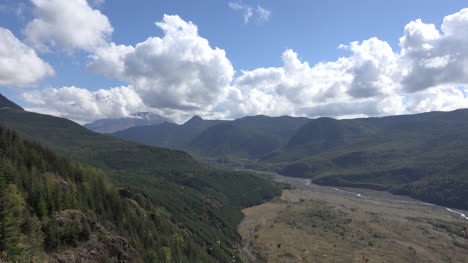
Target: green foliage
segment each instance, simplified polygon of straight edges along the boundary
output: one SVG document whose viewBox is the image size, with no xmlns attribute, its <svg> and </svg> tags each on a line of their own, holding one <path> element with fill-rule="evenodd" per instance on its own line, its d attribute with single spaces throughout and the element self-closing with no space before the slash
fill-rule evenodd
<svg viewBox="0 0 468 263">
<path fill-rule="evenodd" d="M 35 143 L 23 141 L 13 132 L 0 127 L 0 182 L 11 182 L 0 190 L 0 251 L 6 251 L 9 260 L 18 260 L 33 257 L 42 258 L 44 250 L 49 251 L 64 247 L 73 247 L 88 240 L 93 228 L 88 221 L 78 218 L 73 221 L 59 223 L 56 216 L 64 209 L 78 209 L 105 225 L 111 224 L 117 233 L 127 238 L 133 246 L 137 248 L 145 262 L 153 262 L 158 258 L 153 258 L 155 248 L 166 246 L 173 250 L 171 255 L 175 259 L 189 262 L 192 258 L 199 262 L 215 262 L 193 238 L 191 234 L 179 228 L 167 214 L 159 212 L 150 201 L 137 192 L 136 196 L 145 206 L 144 215 L 137 216 L 136 208 L 130 206 L 128 200 L 119 196 L 118 192 L 106 178 L 102 171 L 75 163 L 59 157 Z M 37 211 L 41 211 L 42 223 L 36 215 Z M 42 166 L 47 170 L 37 169 Z M 171 242 L 173 236 L 177 237 Z"/>
<path fill-rule="evenodd" d="M 187 150 L 200 156 L 209 157 L 225 157 L 229 156 L 242 157 L 260 157 L 265 154 L 286 143 L 296 130 L 309 121 L 307 118 L 296 118 L 287 116 L 277 117 L 258 116 L 246 117 L 234 121 L 204 120 L 197 116 L 182 125 L 179 125 L 166 123 L 157 125 L 142 127 L 135 127 L 114 133 L 113 135 L 119 138 L 155 146 L 160 146 Z"/>
<path fill-rule="evenodd" d="M 127 140 L 146 144 L 156 146 L 182 149 L 190 143 L 195 137 L 208 128 L 218 124 L 224 123 L 226 121 L 210 120 L 204 120 L 197 116 L 195 116 L 182 125 L 170 123 L 164 123 L 156 125 L 134 127 L 113 133 L 113 136 Z"/>
<path fill-rule="evenodd" d="M 76 160 L 101 168 L 102 170 L 83 166 L 60 157 L 34 143 L 25 143 L 29 146 L 10 145 L 11 152 L 15 152 L 6 166 L 19 163 L 27 176 L 21 178 L 19 171 L 5 181 L 22 185 L 27 193 L 26 198 L 31 210 L 38 216 L 45 216 L 53 219 L 55 214 L 64 209 L 80 209 L 90 218 L 113 224 L 116 232 L 127 238 L 134 247 L 138 249 L 144 262 L 163 262 L 167 252 L 160 249 L 167 247 L 174 262 L 226 262 L 239 252 L 232 250 L 233 245 L 242 242 L 236 228 L 242 217 L 240 209 L 248 205 L 255 205 L 279 193 L 277 186 L 269 181 L 246 173 L 230 172 L 211 169 L 197 162 L 184 152 L 135 144 L 92 132 L 68 120 L 33 113 L 8 110 L 0 110 L 0 121 L 19 132 L 22 136 L 40 141 L 51 149 Z M 76 229 L 64 229 L 50 219 L 44 227 L 46 234 L 44 245 L 49 249 L 77 244 L 87 238 L 74 235 Z M 130 202 L 119 196 L 118 192 L 106 178 L 104 173 L 109 174 L 110 178 L 121 187 L 129 190 L 137 202 Z M 209 250 L 219 239 L 224 244 L 213 253 Z M 6 136 L 17 137 L 16 133 Z M 60 177 L 66 181 L 65 186 Z"/>
<path fill-rule="evenodd" d="M 280 142 L 268 133 L 264 133 L 253 129 L 243 128 L 231 123 L 224 123 L 208 128 L 195 138 L 192 141 L 186 148 L 200 155 L 213 157 L 217 156 L 234 155 L 238 157 L 260 157 L 280 146 Z"/>
<path fill-rule="evenodd" d="M 5 251 L 9 255 L 8 259 L 14 261 L 20 259 L 23 249 L 20 245 L 20 237 L 23 211 L 24 211 L 25 202 L 21 195 L 18 192 L 16 185 L 12 184 L 8 184 L 0 197 L 0 251 Z"/>
<path fill-rule="evenodd" d="M 320 118 L 312 120 L 304 118 L 282 117 L 275 118 L 264 116 L 247 117 L 207 127 L 203 131 L 192 129 L 198 136 L 191 135 L 190 140 L 180 144 L 165 143 L 163 137 L 153 136 L 165 129 L 160 126 L 151 127 L 151 132 L 142 132 L 146 128 L 135 127 L 129 137 L 125 131 L 118 134 L 119 137 L 155 145 L 162 145 L 189 150 L 206 162 L 227 166 L 263 170 L 271 170 L 287 176 L 312 178 L 314 183 L 385 190 L 408 195 L 431 202 L 458 208 L 468 208 L 467 198 L 468 180 L 468 163 L 466 159 L 468 152 L 468 110 L 459 110 L 451 112 L 434 112 L 422 114 L 346 120 L 337 120 L 329 118 Z M 171 125 L 171 133 L 175 134 L 184 128 L 184 125 Z"/>
<path fill-rule="evenodd" d="M 468 208 L 468 163 L 466 159 L 468 152 L 468 110 L 459 110 L 451 112 L 436 112 L 412 115 L 346 120 L 334 120 L 326 117 L 312 120 L 297 131 L 287 145 L 264 156 L 256 163 L 249 160 L 248 164 L 276 171 L 283 175 L 309 178 L 318 184 L 359 187 L 390 191 L 394 193 L 409 195 L 426 201 L 462 209 Z"/>
</svg>

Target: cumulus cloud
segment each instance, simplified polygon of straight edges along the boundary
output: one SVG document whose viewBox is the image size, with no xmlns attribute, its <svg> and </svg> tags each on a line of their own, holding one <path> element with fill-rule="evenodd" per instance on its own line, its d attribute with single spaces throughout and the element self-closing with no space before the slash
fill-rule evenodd
<svg viewBox="0 0 468 263">
<path fill-rule="evenodd" d="M 455 85 L 468 83 L 468 34 L 466 33 L 468 28 L 468 9 L 464 9 L 460 11 L 444 18 L 440 31 L 432 24 L 425 24 L 420 19 L 413 21 L 406 25 L 403 37 L 400 39 L 401 53 L 400 62 L 403 68 L 403 78 L 401 81 L 404 91 L 411 93 L 446 84 Z"/>
<path fill-rule="evenodd" d="M 254 19 L 258 22 L 264 22 L 269 21 L 271 15 L 271 11 L 261 6 L 253 7 L 242 2 L 229 2 L 228 5 L 230 8 L 236 11 L 239 11 L 243 13 L 244 21 L 245 25 L 251 21 L 251 18 L 256 18 Z"/>
<path fill-rule="evenodd" d="M 34 6 L 34 14 L 35 18 L 28 24 L 24 30 L 27 40 L 38 49 L 43 50 L 49 50 L 49 47 L 59 47 L 69 51 L 76 49 L 81 49 L 87 51 L 92 51 L 99 47 L 106 45 L 113 31 L 113 29 L 107 17 L 98 10 L 90 7 L 86 0 L 31 0 Z"/>
<path fill-rule="evenodd" d="M 423 112 L 430 111 L 449 111 L 458 109 L 463 108 L 468 108 L 468 97 L 466 93 L 462 90 L 456 87 L 448 85 L 444 85 L 425 90 L 412 94 L 407 101 L 406 105 L 408 112 L 413 113 Z"/>
<path fill-rule="evenodd" d="M 402 112 L 401 98 L 395 93 L 396 86 L 392 82 L 392 78 L 396 71 L 396 56 L 388 44 L 375 38 L 361 42 L 353 42 L 347 47 L 353 54 L 349 57 L 345 57 L 333 62 L 319 63 L 313 66 L 300 60 L 297 53 L 291 50 L 286 50 L 282 55 L 283 66 L 278 68 L 262 68 L 244 72 L 235 80 L 234 88 L 239 89 L 238 104 L 245 106 L 239 108 L 242 113 L 255 111 L 270 115 L 295 115 L 315 117 L 324 115 L 338 117 L 361 115 L 381 115 L 396 114 Z M 242 108 L 249 108 L 248 112 Z"/>
<path fill-rule="evenodd" d="M 146 110 L 146 108 L 138 94 L 130 87 L 120 87 L 112 88 L 107 90 L 101 89 L 93 92 L 86 89 L 70 86 L 72 87 L 54 88 L 50 88 L 22 93 L 22 98 L 27 102 L 38 106 L 34 110 L 45 113 L 49 113 L 74 120 L 80 122 L 90 122 L 97 119 L 108 118 L 114 118 L 127 117 L 134 113 Z"/>
<path fill-rule="evenodd" d="M 92 57 L 92 61 L 88 68 L 95 73 L 99 73 L 122 80 L 130 84 L 141 97 L 146 105 L 156 108 L 181 109 L 191 110 L 210 109 L 222 100 L 227 94 L 227 88 L 232 80 L 234 72 L 231 62 L 226 58 L 225 51 L 218 48 L 212 48 L 207 40 L 199 36 L 197 26 L 190 22 L 186 22 L 178 16 L 165 15 L 162 21 L 155 24 L 164 31 L 164 37 L 151 37 L 144 41 L 133 46 L 127 46 L 111 44 L 106 48 L 101 48 Z"/>
<path fill-rule="evenodd" d="M 351 53 L 334 61 L 311 64 L 301 59 L 295 51 L 288 49 L 282 53 L 282 66 L 244 70 L 234 79 L 234 69 L 224 50 L 211 47 L 209 42 L 198 34 L 197 26 L 178 17 L 166 15 L 156 24 L 163 32 L 163 37 L 152 37 L 135 45 L 122 45 L 111 43 L 95 45 L 91 48 L 81 48 L 92 52 L 87 70 L 126 82 L 130 86 L 92 92 L 73 87 L 46 90 L 24 96 L 29 102 L 58 109 L 67 116 L 76 120 L 88 121 L 106 117 L 122 117 L 144 108 L 180 122 L 194 114 L 209 118 L 234 118 L 250 115 L 264 114 L 272 116 L 287 115 L 315 117 L 326 116 L 342 118 L 349 117 L 378 116 L 439 110 L 451 110 L 468 106 L 466 89 L 459 87 L 468 84 L 468 9 L 464 9 L 445 18 L 440 29 L 419 19 L 408 23 L 400 40 L 399 50 L 395 50 L 385 41 L 375 38 L 339 45 Z M 243 11 L 246 23 L 265 11 L 265 17 L 269 17 L 269 10 L 259 11 L 240 2 L 229 2 L 231 9 Z"/>
<path fill-rule="evenodd" d="M 358 116 L 378 116 L 394 114 L 422 112 L 436 110 L 451 110 L 468 106 L 465 90 L 455 87 L 468 83 L 468 9 L 464 9 L 445 18 L 439 31 L 435 25 L 423 23 L 419 18 L 405 26 L 404 34 L 400 39 L 400 52 L 394 51 L 387 42 L 375 38 L 338 46 L 351 52 L 350 56 L 341 58 L 336 61 L 319 63 L 312 66 L 300 60 L 294 51 L 288 50 L 283 53 L 283 66 L 276 68 L 261 68 L 243 72 L 235 81 L 233 89 L 238 89 L 230 92 L 230 98 L 237 98 L 237 102 L 240 106 L 237 115 L 256 112 L 271 114 L 284 114 L 314 117 L 319 116 L 345 117 Z"/>
<path fill-rule="evenodd" d="M 25 86 L 33 84 L 45 77 L 52 76 L 54 72 L 51 66 L 38 57 L 35 51 L 17 39 L 10 30 L 0 27 L 0 86 Z"/>
</svg>

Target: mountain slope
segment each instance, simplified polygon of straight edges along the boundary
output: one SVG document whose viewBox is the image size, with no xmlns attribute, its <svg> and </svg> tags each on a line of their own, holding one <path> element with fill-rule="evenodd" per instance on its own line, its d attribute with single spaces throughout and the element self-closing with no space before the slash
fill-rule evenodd
<svg viewBox="0 0 468 263">
<path fill-rule="evenodd" d="M 294 133 L 303 125 L 310 120 L 306 118 L 300 118 L 285 116 L 279 117 L 260 116 L 245 117 L 232 121 L 204 120 L 197 115 L 182 125 L 166 124 L 156 125 L 144 127 L 137 127 L 114 133 L 114 136 L 127 140 L 158 146 L 188 150 L 197 155 L 211 158 L 217 156 L 233 156 L 241 158 L 259 157 L 285 144 Z"/>
<path fill-rule="evenodd" d="M 315 183 L 380 189 L 406 194 L 429 201 L 454 207 L 468 207 L 465 201 L 467 194 L 460 186 L 467 187 L 466 157 L 468 153 L 468 110 L 458 110 L 451 112 L 431 112 L 411 115 L 393 116 L 378 118 L 364 118 L 345 120 L 336 120 L 329 118 L 321 118 L 312 120 L 287 117 L 272 118 L 264 116 L 247 117 L 227 123 L 232 125 L 218 125 L 208 128 L 191 140 L 188 149 L 206 161 L 248 168 L 273 170 L 287 176 L 311 177 Z M 445 189 L 456 189 L 451 192 Z"/>
<path fill-rule="evenodd" d="M 128 192 L 124 197 L 109 181 L 104 173 L 97 169 L 85 166 L 57 156 L 36 143 L 25 141 L 15 133 L 0 127 L 0 242 L 0 249 L 4 254 L 1 258 L 9 261 L 32 262 L 71 262 L 77 259 L 88 262 L 166 262 L 169 251 L 172 258 L 177 261 L 189 261 L 193 260 L 213 262 L 212 258 L 205 253 L 205 249 L 198 245 L 190 235 L 172 222 L 169 216 L 138 192 Z M 185 242 L 170 239 L 175 236 Z"/>
<path fill-rule="evenodd" d="M 271 117 L 260 115 L 255 116 L 250 116 L 234 120 L 233 123 L 239 127 L 246 128 L 262 132 L 271 136 L 275 137 L 276 140 L 282 145 L 286 144 L 289 140 L 297 131 L 300 128 L 310 121 L 310 119 L 301 117 L 293 117 L 287 116 L 275 117 Z"/>
<path fill-rule="evenodd" d="M 23 108 L 19 106 L 5 97 L 1 94 L 0 95 L 0 108 L 9 108 L 19 110 L 23 110 Z"/>
<path fill-rule="evenodd" d="M 263 157 L 262 160 L 267 162 L 286 161 L 291 161 L 330 150 L 339 146 L 350 144 L 375 133 L 378 129 L 377 127 L 362 120 L 337 120 L 330 118 L 320 118 L 310 121 L 297 130 L 284 147 L 274 152 Z"/>
<path fill-rule="evenodd" d="M 372 122 L 380 122 L 380 128 L 365 136 L 359 137 L 353 142 L 349 143 L 343 142 L 327 149 L 309 154 L 297 155 L 299 160 L 285 163 L 286 158 L 276 158 L 275 162 L 284 164 L 279 171 L 284 175 L 311 177 L 315 183 L 348 186 L 364 187 L 390 190 L 394 192 L 408 194 L 418 198 L 455 207 L 468 208 L 468 181 L 466 161 L 468 154 L 468 110 L 460 110 L 452 112 L 440 112 L 410 116 L 403 116 L 400 122 L 397 116 L 379 119 L 367 119 Z M 298 153 L 285 150 L 279 156 L 290 156 Z"/>
<path fill-rule="evenodd" d="M 219 120 L 204 120 L 198 116 L 194 116 L 182 125 L 167 123 L 156 125 L 137 127 L 130 128 L 125 130 L 114 133 L 111 135 L 122 139 L 146 144 L 148 145 L 164 147 L 180 149 L 184 149 L 190 142 L 195 137 L 208 128 L 224 122 Z"/>
<path fill-rule="evenodd" d="M 117 139 L 113 137 L 92 132 L 73 122 L 60 118 L 23 111 L 3 109 L 0 112 L 0 122 L 9 127 L 16 130 L 25 137 L 39 141 L 54 151 L 78 161 L 104 169 L 110 176 L 113 181 L 126 188 L 141 191 L 148 196 L 155 205 L 164 207 L 178 226 L 187 231 L 203 248 L 205 254 L 211 253 L 210 247 L 219 240 L 223 242 L 221 247 L 209 255 L 213 261 L 225 262 L 234 255 L 238 257 L 238 253 L 232 250 L 232 246 L 242 240 L 237 232 L 236 227 L 242 216 L 239 208 L 258 203 L 279 193 L 276 187 L 266 180 L 244 173 L 213 170 L 197 162 L 184 152 L 142 145 Z"/>
<path fill-rule="evenodd" d="M 132 117 L 125 118 L 109 119 L 102 119 L 83 125 L 85 127 L 93 131 L 103 133 L 111 133 L 127 129 L 132 127 L 152 125 L 159 124 L 167 122 L 172 124 L 172 121 L 156 114 L 151 113 L 147 112 L 140 112 L 132 115 Z"/>
<path fill-rule="evenodd" d="M 240 127 L 232 123 L 225 123 L 216 125 L 205 130 L 198 136 L 192 140 L 187 149 L 199 155 L 212 157 L 233 155 L 234 156 L 244 158 L 255 157 L 259 157 L 277 148 L 280 144 L 273 136 L 258 131 Z"/>
</svg>

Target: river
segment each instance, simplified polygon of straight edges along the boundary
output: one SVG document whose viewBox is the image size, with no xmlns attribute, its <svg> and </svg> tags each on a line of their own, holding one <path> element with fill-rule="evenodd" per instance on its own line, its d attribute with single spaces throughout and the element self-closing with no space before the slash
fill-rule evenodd
<svg viewBox="0 0 468 263">
<path fill-rule="evenodd" d="M 458 215 L 459 217 L 468 221 L 468 211 L 464 210 L 454 209 L 420 201 L 404 196 L 394 195 L 390 193 L 379 191 L 361 192 L 357 189 L 350 190 L 346 189 L 343 189 L 331 186 L 323 186 L 315 184 L 309 179 L 282 176 L 276 173 L 274 173 L 255 171 L 256 173 L 260 173 L 272 175 L 276 181 L 280 182 L 287 183 L 301 189 L 311 190 L 316 192 L 355 197 L 364 199 L 380 201 L 392 203 L 398 203 L 432 207 L 436 210 L 440 210 L 442 212 L 447 212 Z"/>
</svg>

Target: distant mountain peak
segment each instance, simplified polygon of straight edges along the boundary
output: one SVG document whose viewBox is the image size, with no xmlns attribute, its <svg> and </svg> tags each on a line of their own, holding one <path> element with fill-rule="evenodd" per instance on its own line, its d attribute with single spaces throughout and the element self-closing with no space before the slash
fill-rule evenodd
<svg viewBox="0 0 468 263">
<path fill-rule="evenodd" d="M 148 120 L 159 119 L 163 118 L 163 117 L 157 114 L 150 112 L 138 112 L 133 114 L 128 118 L 134 118 Z"/>
<path fill-rule="evenodd" d="M 83 125 L 87 128 L 97 132 L 104 133 L 112 133 L 123 130 L 133 127 L 160 124 L 165 122 L 169 123 L 173 123 L 172 121 L 157 114 L 150 112 L 137 112 L 125 118 L 103 119 L 97 120 L 91 123 Z"/>
<path fill-rule="evenodd" d="M 185 121 L 184 125 L 189 124 L 196 124 L 201 122 L 205 120 L 204 119 L 197 115 L 194 115 L 193 117 L 186 122 Z"/>
<path fill-rule="evenodd" d="M 9 108 L 19 110 L 24 110 L 24 109 L 7 98 L 0 93 L 0 108 Z"/>
</svg>

